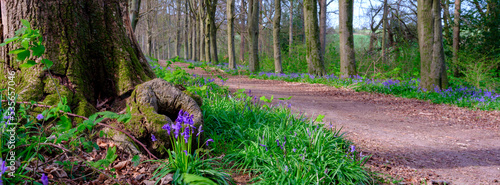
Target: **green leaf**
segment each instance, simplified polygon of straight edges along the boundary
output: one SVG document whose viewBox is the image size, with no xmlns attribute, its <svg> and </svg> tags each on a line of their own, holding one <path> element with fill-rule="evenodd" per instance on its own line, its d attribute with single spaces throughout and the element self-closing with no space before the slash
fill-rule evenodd
<svg viewBox="0 0 500 185">
<path fill-rule="evenodd" d="M 14 37 L 5 39 L 4 43 L 1 44 L 5 44 L 5 45 L 15 41 L 19 39 L 21 37 L 15 36 Z"/>
<path fill-rule="evenodd" d="M 128 123 L 130 121 L 131 117 L 131 113 L 127 113 L 127 114 L 120 115 L 118 119 L 116 120 L 119 122 L 124 123 Z"/>
<path fill-rule="evenodd" d="M 287 98 L 277 98 L 280 100 L 289 100 L 293 97 L 291 96 Z"/>
<path fill-rule="evenodd" d="M 108 162 L 111 163 L 115 161 L 115 159 L 119 156 L 115 154 L 116 152 L 116 146 L 113 147 L 109 149 L 108 149 L 106 157 L 106 160 L 110 161 Z"/>
<path fill-rule="evenodd" d="M 49 69 L 53 64 L 53 62 L 47 59 L 42 59 L 42 63 L 45 64 L 44 70 L 45 69 Z"/>
<path fill-rule="evenodd" d="M 200 176 L 192 174 L 184 173 L 183 175 L 183 179 L 184 183 L 192 185 L 217 185 L 216 183 L 209 179 L 205 177 Z"/>
<path fill-rule="evenodd" d="M 25 52 L 27 50 L 24 48 L 19 48 L 11 51 L 9 51 L 9 54 L 16 54 L 16 55 L 22 52 Z"/>
<path fill-rule="evenodd" d="M 139 155 L 135 155 L 132 159 L 131 162 L 132 162 L 134 167 L 137 167 L 140 163 L 140 156 Z"/>
<path fill-rule="evenodd" d="M 30 21 L 24 20 L 26 19 L 21 19 L 21 21 L 22 25 L 28 28 L 31 28 L 31 26 L 29 22 Z"/>
<path fill-rule="evenodd" d="M 323 122 L 323 118 L 326 116 L 324 115 L 319 114 L 315 120 L 315 122 Z"/>
<path fill-rule="evenodd" d="M 103 112 L 99 112 L 98 114 L 104 117 L 105 118 L 115 119 L 119 117 L 120 116 L 116 113 L 110 111 L 107 111 Z"/>
<path fill-rule="evenodd" d="M 31 55 L 31 52 L 28 50 L 24 50 L 26 51 L 23 51 L 17 54 L 17 58 L 19 61 L 23 61 Z"/>
<path fill-rule="evenodd" d="M 21 65 L 20 66 L 20 67 L 24 68 L 28 68 L 36 65 L 38 64 L 36 62 L 32 60 L 28 60 L 27 63 L 25 63 Z"/>
<path fill-rule="evenodd" d="M 33 52 L 33 55 L 36 56 L 41 57 L 45 51 L 45 47 L 43 45 L 35 44 L 35 46 L 30 48 Z"/>
<path fill-rule="evenodd" d="M 24 38 L 21 42 L 21 46 L 25 48 L 29 48 L 29 46 L 31 39 L 29 38 Z"/>
<path fill-rule="evenodd" d="M 57 123 L 56 130 L 60 132 L 63 132 L 71 129 L 72 127 L 71 120 L 66 116 L 62 116 L 61 118 L 60 116 L 60 120 Z"/>
</svg>

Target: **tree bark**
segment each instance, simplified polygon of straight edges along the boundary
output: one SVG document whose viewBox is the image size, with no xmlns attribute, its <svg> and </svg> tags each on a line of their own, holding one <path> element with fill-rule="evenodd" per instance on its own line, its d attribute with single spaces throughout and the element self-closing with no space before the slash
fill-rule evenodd
<svg viewBox="0 0 500 185">
<path fill-rule="evenodd" d="M 131 3 L 130 15 L 131 25 L 134 32 L 136 29 L 137 24 L 138 20 L 139 11 L 140 11 L 141 0 L 132 0 Z"/>
<path fill-rule="evenodd" d="M 353 0 L 339 0 L 339 19 L 340 49 L 341 71 L 340 71 L 344 78 L 348 78 L 357 75 L 355 57 L 354 49 L 353 32 Z"/>
<path fill-rule="evenodd" d="M 259 71 L 259 61 L 258 50 L 259 24 L 258 26 L 259 20 L 259 0 L 249 0 L 248 19 L 248 33 L 250 38 L 249 45 L 249 69 L 252 73 L 253 72 Z"/>
<path fill-rule="evenodd" d="M 150 12 L 148 12 L 146 16 L 146 27 L 147 36 L 146 34 L 147 39 L 146 44 L 146 55 L 148 56 L 152 56 L 152 47 L 153 49 L 152 42 L 152 30 L 153 22 L 152 24 L 153 18 Z M 152 4 L 153 0 L 146 0 L 146 11 L 150 11 L 152 9 Z"/>
<path fill-rule="evenodd" d="M 214 63 L 218 64 L 217 42 L 216 38 L 217 29 L 215 23 L 215 16 L 217 5 L 218 0 L 209 0 L 210 4 L 208 4 L 207 8 L 209 9 L 208 14 L 210 25 L 210 38 L 211 36 L 210 42 L 211 58 Z"/>
<path fill-rule="evenodd" d="M 289 22 L 289 52 L 288 54 L 290 58 L 293 50 L 293 0 L 290 0 L 290 4 L 289 17 L 290 17 Z"/>
<path fill-rule="evenodd" d="M 455 65 L 454 72 L 454 76 L 458 77 L 460 75 L 460 71 L 458 65 L 458 54 L 460 46 L 460 20 L 461 14 L 460 16 L 461 6 L 461 0 L 455 0 L 454 22 L 453 31 L 453 64 Z"/>
<path fill-rule="evenodd" d="M 325 55 L 326 39 L 326 25 L 327 9 L 326 0 L 319 0 L 320 14 L 319 12 L 320 18 L 320 35 L 321 53 L 323 57 Z"/>
<path fill-rule="evenodd" d="M 180 56 L 180 45 L 181 45 L 180 41 L 180 37 L 181 23 L 180 25 L 181 19 L 181 7 L 180 0 L 176 0 L 177 16 L 176 28 L 174 29 L 176 30 L 175 51 L 176 56 Z"/>
<path fill-rule="evenodd" d="M 189 59 L 189 35 L 188 28 L 189 24 L 188 20 L 188 2 L 189 1 L 185 0 L 185 4 L 184 9 L 185 7 L 184 20 L 184 57 L 185 59 Z"/>
<path fill-rule="evenodd" d="M 235 56 L 234 35 L 234 8 L 235 4 L 234 0 L 227 0 L 227 9 L 226 7 L 227 13 L 227 29 L 228 49 L 228 58 L 229 68 L 231 69 L 235 69 L 236 65 Z"/>
<path fill-rule="evenodd" d="M 388 9 L 387 0 L 384 0 L 384 4 L 383 21 L 383 34 L 381 50 L 382 56 L 382 63 L 386 63 L 386 59 L 387 39 L 388 21 L 387 22 L 388 13 Z"/>
<path fill-rule="evenodd" d="M 246 39 L 245 36 L 245 18 L 246 2 L 245 0 L 241 0 L 241 4 L 240 11 L 241 11 L 240 16 L 240 41 L 241 39 L 240 46 L 240 58 L 239 58 L 241 62 L 245 61 L 245 49 L 246 45 L 245 43 Z"/>
<path fill-rule="evenodd" d="M 210 32 L 209 34 L 210 26 L 210 22 L 208 16 L 208 9 L 207 12 L 207 16 L 205 18 L 205 30 L 204 28 L 205 34 L 205 59 L 208 63 L 209 62 L 211 61 L 210 44 Z"/>
<path fill-rule="evenodd" d="M 304 0 L 303 5 L 304 17 L 304 21 L 305 25 L 304 25 L 306 41 L 306 56 L 308 64 L 308 71 L 310 74 L 322 76 L 326 74 L 323 58 L 321 54 L 321 49 L 319 33 L 318 16 L 317 4 L 317 0 Z"/>
<path fill-rule="evenodd" d="M 274 1 L 275 5 L 275 14 L 273 18 L 273 43 L 274 55 L 275 73 L 279 74 L 283 72 L 282 70 L 281 55 L 281 51 L 279 39 L 280 28 L 281 12 L 281 0 L 276 0 Z"/>
<path fill-rule="evenodd" d="M 418 23 L 419 45 L 421 64 L 421 81 L 420 86 L 424 91 L 437 89 L 445 89 L 448 84 L 444 60 L 444 53 L 442 37 L 441 10 L 440 0 L 418 0 Z"/>
<path fill-rule="evenodd" d="M 16 90 L 20 101 L 40 101 L 48 105 L 55 105 L 60 100 L 55 88 L 59 89 L 60 95 L 67 98 L 68 104 L 73 112 L 79 115 L 88 116 L 97 111 L 95 107 L 97 102 L 125 96 L 133 90 L 135 86 L 151 79 L 155 76 L 140 49 L 134 35 L 130 20 L 127 1 L 71 0 L 18 0 L 14 1 L 0 1 L 1 16 L 0 21 L 0 43 L 14 36 L 14 31 L 21 27 L 20 19 L 25 19 L 31 22 L 33 28 L 40 30 L 46 50 L 43 58 L 51 60 L 55 63 L 50 69 L 50 73 L 40 65 L 29 68 L 20 68 L 21 62 L 17 62 L 13 56 L 7 53 L 19 47 L 11 44 L 0 48 L 0 76 L 4 77 L 8 71 L 16 71 L 15 81 L 17 85 Z M 6 83 L 1 83 L 0 88 L 6 88 Z M 54 77 L 54 84 L 50 76 Z"/>
<path fill-rule="evenodd" d="M 200 22 L 199 26 L 200 36 L 199 40 L 200 48 L 200 61 L 206 60 L 205 59 L 205 39 L 204 26 L 205 28 L 204 19 L 202 15 L 203 13 L 203 6 L 200 6 L 199 9 L 199 18 Z"/>
</svg>

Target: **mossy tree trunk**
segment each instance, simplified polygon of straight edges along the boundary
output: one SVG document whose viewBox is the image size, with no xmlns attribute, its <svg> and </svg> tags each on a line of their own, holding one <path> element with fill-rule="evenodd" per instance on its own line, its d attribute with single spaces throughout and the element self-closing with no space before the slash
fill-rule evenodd
<svg viewBox="0 0 500 185">
<path fill-rule="evenodd" d="M 133 0 L 131 1 L 130 10 L 130 15 L 131 25 L 134 31 L 135 31 L 137 24 L 137 23 L 139 19 L 139 14 L 141 2 L 141 0 Z"/>
<path fill-rule="evenodd" d="M 273 43 L 274 55 L 275 73 L 280 74 L 278 73 L 283 73 L 282 72 L 281 51 L 279 39 L 280 28 L 281 12 L 281 0 L 276 0 L 274 1 L 275 5 L 275 14 L 273 18 Z"/>
<path fill-rule="evenodd" d="M 55 104 L 60 100 L 55 88 L 59 89 L 61 95 L 66 97 L 74 113 L 81 115 L 88 116 L 96 111 L 95 106 L 98 101 L 100 102 L 130 93 L 136 85 L 149 80 L 155 76 L 142 53 L 134 37 L 129 17 L 127 1 L 73 0 L 18 0 L 14 1 L 0 1 L 1 10 L 0 29 L 0 42 L 14 36 L 14 31 L 21 27 L 20 19 L 28 19 L 34 28 L 40 29 L 46 49 L 44 57 L 53 61 L 54 63 L 49 72 L 39 65 L 31 68 L 20 68 L 21 63 L 16 61 L 8 52 L 20 46 L 8 45 L 0 48 L 0 76 L 4 76 L 7 71 L 16 71 L 16 91 L 19 95 L 20 100 L 28 101 L 32 100 L 39 101 L 49 105 Z M 55 85 L 50 78 L 51 73 L 56 83 Z M 5 88 L 3 83 L 0 88 Z"/>
<path fill-rule="evenodd" d="M 340 71 L 343 76 L 347 78 L 357 74 L 356 67 L 354 48 L 353 33 L 353 0 L 339 0 L 339 17 L 340 51 L 341 67 Z"/>
<path fill-rule="evenodd" d="M 319 14 L 320 16 L 319 20 L 320 30 L 320 37 L 321 51 L 321 55 L 323 56 L 325 55 L 326 41 L 326 29 L 327 9 L 327 5 L 326 0 L 319 0 L 319 4 L 320 10 Z"/>
<path fill-rule="evenodd" d="M 455 0 L 454 22 L 453 31 L 453 64 L 455 65 L 454 72 L 454 76 L 457 77 L 460 75 L 460 71 L 458 65 L 458 54 L 460 46 L 460 21 L 461 13 L 460 15 L 461 7 L 461 0 Z"/>
<path fill-rule="evenodd" d="M 319 75 L 321 76 L 326 74 L 323 58 L 321 54 L 321 49 L 319 33 L 318 16 L 317 4 L 317 0 L 304 0 L 303 4 L 304 18 L 304 25 L 306 41 L 306 55 L 308 66 L 308 73 L 315 75 Z"/>
<path fill-rule="evenodd" d="M 448 83 L 444 60 L 444 53 L 442 35 L 441 12 L 440 0 L 418 0 L 418 24 L 419 46 L 421 62 L 421 81 L 420 86 L 425 90 L 443 89 L 447 87 Z"/>
<path fill-rule="evenodd" d="M 259 61 L 258 50 L 259 24 L 259 0 L 249 0 L 248 9 L 248 23 L 249 45 L 249 70 L 252 72 L 259 71 Z"/>
<path fill-rule="evenodd" d="M 211 61 L 217 64 L 218 64 L 218 60 L 217 41 L 217 28 L 215 23 L 217 7 L 218 0 L 207 0 L 207 13 L 208 20 L 210 23 L 209 25 L 210 41 Z"/>
</svg>

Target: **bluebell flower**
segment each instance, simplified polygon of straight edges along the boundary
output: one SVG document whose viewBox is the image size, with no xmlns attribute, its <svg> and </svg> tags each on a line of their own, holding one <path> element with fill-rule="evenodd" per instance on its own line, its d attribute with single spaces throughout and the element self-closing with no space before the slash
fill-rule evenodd
<svg viewBox="0 0 500 185">
<path fill-rule="evenodd" d="M 214 142 L 214 140 L 212 139 L 208 139 L 206 142 L 206 146 L 208 146 L 208 142 Z"/>
<path fill-rule="evenodd" d="M 263 144 L 258 144 L 261 146 L 265 147 L 265 150 L 268 151 L 267 146 Z"/>
<path fill-rule="evenodd" d="M 187 157 L 188 153 L 187 150 L 182 151 L 184 152 Z"/>
<path fill-rule="evenodd" d="M 49 184 L 48 177 L 43 173 L 41 177 L 41 181 L 43 185 L 48 185 Z"/>
<path fill-rule="evenodd" d="M 157 141 L 156 137 L 152 134 L 151 135 L 151 139 L 153 142 Z"/>
<path fill-rule="evenodd" d="M 186 127 L 184 130 L 183 137 L 184 135 L 185 143 L 188 143 L 188 140 L 190 136 L 189 129 L 189 127 Z"/>
<path fill-rule="evenodd" d="M 356 150 L 355 151 L 355 147 L 356 146 L 352 145 L 350 146 L 351 152 L 355 152 Z"/>
<path fill-rule="evenodd" d="M 170 135 L 171 128 L 170 124 L 164 124 L 166 125 L 162 126 L 162 129 L 167 131 L 168 135 Z"/>
<path fill-rule="evenodd" d="M 292 150 L 293 152 L 297 152 L 295 151 L 298 149 L 294 148 Z"/>
</svg>

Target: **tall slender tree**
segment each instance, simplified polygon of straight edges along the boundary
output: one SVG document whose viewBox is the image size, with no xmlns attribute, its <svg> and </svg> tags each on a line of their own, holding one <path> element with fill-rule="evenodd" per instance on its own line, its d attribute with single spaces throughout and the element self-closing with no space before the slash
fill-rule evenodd
<svg viewBox="0 0 500 185">
<path fill-rule="evenodd" d="M 320 10 L 319 14 L 320 16 L 319 20 L 320 30 L 320 39 L 321 49 L 321 53 L 324 57 L 325 53 L 326 43 L 326 25 L 327 9 L 327 5 L 326 0 L 319 0 L 319 4 Z"/>
<path fill-rule="evenodd" d="M 131 24 L 133 31 L 135 31 L 139 17 L 140 6 L 141 4 L 141 0 L 131 0 L 130 9 L 130 18 Z"/>
<path fill-rule="evenodd" d="M 292 48 L 293 44 L 293 0 L 290 0 L 290 4 L 289 8 L 290 6 L 289 15 L 289 49 L 288 54 L 290 58 L 293 50 L 293 46 Z"/>
<path fill-rule="evenodd" d="M 354 48 L 353 33 L 353 0 L 339 0 L 339 24 L 340 44 L 341 74 L 345 77 L 350 77 L 357 74 L 356 67 Z"/>
<path fill-rule="evenodd" d="M 279 34 L 280 32 L 281 10 L 281 0 L 276 0 L 274 1 L 275 5 L 275 10 L 273 20 L 273 43 L 274 55 L 275 73 L 282 73 L 281 53 Z"/>
<path fill-rule="evenodd" d="M 250 50 L 249 51 L 249 70 L 252 72 L 259 71 L 259 62 L 258 49 L 259 27 L 258 22 L 259 24 L 259 0 L 249 0 L 249 2 L 248 7 L 249 5 L 248 14 L 248 33 L 250 38 L 249 45 Z"/>
<path fill-rule="evenodd" d="M 321 48 L 319 34 L 318 15 L 317 4 L 317 0 L 304 0 L 303 5 L 304 17 L 304 21 L 305 25 L 304 25 L 306 41 L 306 56 L 308 64 L 308 73 L 316 75 L 325 75 L 326 73 L 323 58 L 321 54 Z"/>
<path fill-rule="evenodd" d="M 417 8 L 418 12 L 417 16 L 418 20 L 418 33 L 421 64 L 421 81 L 420 85 L 423 90 L 443 89 L 447 87 L 448 83 L 444 60 L 444 53 L 442 35 L 441 10 L 440 0 L 418 0 L 418 6 Z"/>
<path fill-rule="evenodd" d="M 176 7 L 177 11 L 176 15 L 177 19 L 176 26 L 175 30 L 176 30 L 175 51 L 176 56 L 180 56 L 180 33 L 181 29 L 180 25 L 181 19 L 181 7 L 180 0 L 176 0 Z"/>
<path fill-rule="evenodd" d="M 245 32 L 245 20 L 246 6 L 246 2 L 245 0 L 241 0 L 240 3 L 240 41 L 241 39 L 240 46 L 240 55 L 239 59 L 242 63 L 245 59 L 245 49 L 246 45 L 245 43 L 246 39 Z"/>
<path fill-rule="evenodd" d="M 460 21 L 461 13 L 460 15 L 461 7 L 461 0 L 455 0 L 454 22 L 453 31 L 453 62 L 456 66 L 458 63 L 458 54 L 460 46 Z M 459 76 L 459 69 L 460 68 L 456 67 L 454 69 L 454 74 L 455 76 Z"/>
<path fill-rule="evenodd" d="M 189 58 L 189 45 L 188 28 L 188 0 L 185 0 L 184 7 L 184 58 L 187 59 Z"/>
<path fill-rule="evenodd" d="M 227 15 L 227 32 L 228 52 L 228 56 L 229 68 L 231 69 L 235 69 L 236 65 L 235 56 L 234 35 L 234 10 L 235 4 L 234 0 L 227 0 L 227 9 L 226 7 Z"/>
</svg>

